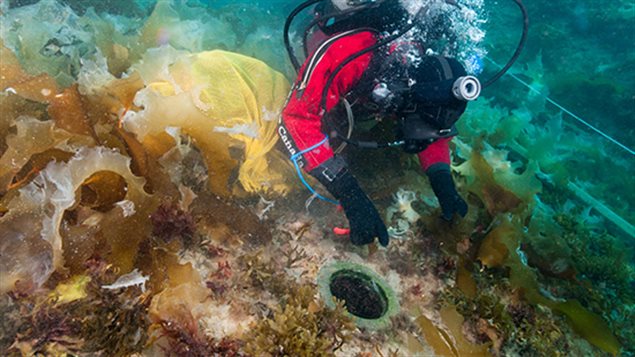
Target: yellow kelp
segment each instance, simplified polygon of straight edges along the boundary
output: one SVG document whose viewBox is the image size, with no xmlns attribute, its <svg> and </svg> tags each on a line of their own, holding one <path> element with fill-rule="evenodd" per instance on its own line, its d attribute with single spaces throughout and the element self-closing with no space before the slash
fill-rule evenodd
<svg viewBox="0 0 635 357">
<path fill-rule="evenodd" d="M 289 187 L 285 179 L 288 163 L 281 153 L 273 149 L 277 141 L 277 119 L 289 89 L 289 84 L 283 75 L 273 70 L 264 63 L 255 59 L 237 54 L 218 50 L 191 55 L 180 53 L 168 47 L 155 49 L 150 63 L 144 62 L 134 68 L 141 74 L 148 87 L 137 93 L 134 104 L 144 109 L 137 112 L 129 112 L 124 121 L 125 128 L 134 132 L 149 152 L 165 150 L 166 130 L 174 132 L 171 128 L 179 128 L 181 133 L 192 138 L 195 146 L 201 151 L 207 166 L 211 189 L 217 194 L 225 196 L 237 192 L 231 178 L 235 173 L 244 191 L 281 194 L 288 192 Z"/>
<path fill-rule="evenodd" d="M 462 331 L 464 319 L 456 310 L 453 306 L 447 306 L 440 310 L 441 319 L 447 327 L 447 330 L 436 326 L 433 322 L 424 315 L 419 316 L 415 321 L 424 337 L 426 341 L 438 355 L 447 356 L 489 356 L 489 344 L 476 344 L 472 343 L 465 338 Z"/>
<path fill-rule="evenodd" d="M 67 162 L 54 162 L 49 164 L 32 182 L 20 189 L 17 195 L 8 198 L 8 211 L 0 221 L 0 232 L 4 240 L 3 253 L 10 257 L 0 264 L 0 273 L 4 277 L 0 283 L 0 292 L 10 291 L 17 280 L 31 281 L 40 287 L 54 271 L 64 267 L 63 237 L 60 230 L 65 212 L 74 207 L 88 203 L 92 207 L 107 207 L 117 200 L 121 203 L 105 212 L 89 211 L 82 224 L 89 233 L 85 238 L 92 241 L 102 238 L 109 248 L 107 254 L 114 265 L 122 271 L 131 271 L 139 243 L 150 234 L 149 215 L 158 205 L 143 189 L 145 180 L 132 174 L 130 170 L 130 159 L 113 150 L 102 147 L 89 148 L 83 147 L 76 150 L 75 155 Z M 93 199 L 82 198 L 81 193 Z M 125 188 L 120 188 L 121 181 L 125 184 Z M 123 192 L 120 195 L 107 192 Z M 93 234 L 99 230 L 102 234 Z"/>
</svg>

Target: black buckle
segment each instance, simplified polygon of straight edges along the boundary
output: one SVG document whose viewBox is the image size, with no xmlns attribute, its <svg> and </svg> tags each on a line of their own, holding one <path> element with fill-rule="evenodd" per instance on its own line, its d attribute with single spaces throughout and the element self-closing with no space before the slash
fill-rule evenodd
<svg viewBox="0 0 635 357">
<path fill-rule="evenodd" d="M 330 182 L 332 182 L 341 174 L 347 171 L 347 165 L 343 158 L 339 156 L 334 156 L 334 157 L 326 161 L 319 166 L 323 169 L 321 171 L 321 175 L 325 178 Z"/>
<path fill-rule="evenodd" d="M 326 178 L 329 182 L 333 182 L 337 176 L 337 173 L 333 173 L 329 170 L 328 169 L 324 169 L 322 172 L 322 176 Z"/>
</svg>

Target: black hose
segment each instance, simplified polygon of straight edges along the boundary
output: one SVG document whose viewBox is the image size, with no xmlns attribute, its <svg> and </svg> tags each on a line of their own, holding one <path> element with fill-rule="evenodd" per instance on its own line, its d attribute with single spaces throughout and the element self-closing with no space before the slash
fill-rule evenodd
<svg viewBox="0 0 635 357">
<path fill-rule="evenodd" d="M 521 38 L 515 52 L 505 66 L 491 78 L 483 84 L 483 88 L 487 87 L 493 83 L 506 73 L 507 71 L 513 64 L 517 59 L 522 51 L 527 37 L 529 22 L 528 15 L 526 9 L 521 1 L 522 0 L 513 0 L 519 7 L 522 13 L 523 17 L 523 29 L 522 33 Z"/>
<path fill-rule="evenodd" d="M 360 11 L 369 9 L 380 6 L 380 3 L 372 3 L 368 5 L 359 6 L 342 11 L 338 11 L 328 14 L 322 15 L 317 18 L 313 19 L 306 27 L 303 37 L 304 52 L 305 56 L 308 56 L 307 40 L 310 33 L 311 29 L 321 22 L 332 18 L 336 20 L 343 17 L 347 17 L 351 14 L 356 13 Z"/>
<path fill-rule="evenodd" d="M 302 11 L 308 7 L 324 0 L 307 0 L 294 9 L 287 18 L 285 23 L 283 32 L 284 38 L 284 43 L 289 56 L 291 62 L 297 73 L 300 69 L 300 65 L 295 55 L 290 43 L 289 34 L 289 30 L 291 23 L 295 17 Z"/>
</svg>

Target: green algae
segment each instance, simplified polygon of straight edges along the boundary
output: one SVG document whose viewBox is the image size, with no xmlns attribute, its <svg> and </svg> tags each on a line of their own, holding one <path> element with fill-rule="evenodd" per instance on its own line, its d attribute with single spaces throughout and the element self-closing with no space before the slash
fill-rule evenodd
<svg viewBox="0 0 635 357">
<path fill-rule="evenodd" d="M 551 308 L 565 315 L 575 332 L 597 347 L 615 356 L 619 354 L 621 349 L 621 344 L 613 334 L 610 328 L 602 318 L 586 309 L 576 300 L 570 300 L 560 303 L 551 303 Z"/>
</svg>

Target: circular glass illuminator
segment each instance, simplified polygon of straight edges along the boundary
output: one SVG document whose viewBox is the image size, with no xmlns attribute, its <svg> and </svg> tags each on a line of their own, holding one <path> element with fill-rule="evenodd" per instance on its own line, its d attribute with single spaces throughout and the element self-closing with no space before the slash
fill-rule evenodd
<svg viewBox="0 0 635 357">
<path fill-rule="evenodd" d="M 344 302 L 346 308 L 358 326 L 370 329 L 378 329 L 390 327 L 390 317 L 394 316 L 399 310 L 399 304 L 393 289 L 376 273 L 364 265 L 347 262 L 334 262 L 321 268 L 318 278 L 318 286 L 322 297 L 330 308 L 335 307 L 335 298 Z"/>
</svg>

